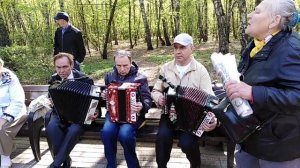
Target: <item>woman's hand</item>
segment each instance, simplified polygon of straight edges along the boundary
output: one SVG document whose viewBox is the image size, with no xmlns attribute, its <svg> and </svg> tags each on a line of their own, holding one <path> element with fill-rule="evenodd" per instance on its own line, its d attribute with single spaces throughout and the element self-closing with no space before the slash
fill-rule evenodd
<svg viewBox="0 0 300 168">
<path fill-rule="evenodd" d="M 250 100 L 252 100 L 252 86 L 249 85 L 243 82 L 239 82 L 231 80 L 227 82 L 226 83 L 224 87 L 226 91 L 226 93 L 230 100 L 234 99 L 235 98 L 239 97 L 243 99 Z"/>
</svg>

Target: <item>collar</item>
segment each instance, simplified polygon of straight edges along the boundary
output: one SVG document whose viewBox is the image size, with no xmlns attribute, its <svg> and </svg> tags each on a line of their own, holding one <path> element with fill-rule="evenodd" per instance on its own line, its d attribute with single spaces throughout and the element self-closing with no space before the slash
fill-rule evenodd
<svg viewBox="0 0 300 168">
<path fill-rule="evenodd" d="M 70 74 L 67 78 L 68 79 L 74 79 L 74 75 L 72 70 Z M 64 80 L 63 78 L 62 80 Z"/>
</svg>

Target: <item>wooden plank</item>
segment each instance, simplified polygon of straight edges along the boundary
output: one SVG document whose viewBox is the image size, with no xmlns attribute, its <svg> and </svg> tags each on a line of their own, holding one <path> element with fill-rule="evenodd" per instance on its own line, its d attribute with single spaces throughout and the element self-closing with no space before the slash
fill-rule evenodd
<svg viewBox="0 0 300 168">
<path fill-rule="evenodd" d="M 104 168 L 107 164 L 104 154 L 104 148 L 102 142 L 99 140 L 81 140 L 75 147 L 72 151 L 70 155 L 72 159 L 72 167 L 77 167 L 86 168 L 90 167 L 95 168 Z M 41 138 L 41 148 L 42 158 L 39 162 L 35 162 L 31 151 L 28 139 L 25 137 L 16 137 L 16 150 L 12 154 L 13 168 L 37 168 L 48 167 L 53 161 L 45 138 Z M 220 146 L 216 145 L 207 145 L 204 147 L 200 147 L 202 164 L 201 167 L 204 168 L 219 168 L 226 167 L 226 156 Z M 156 168 L 157 166 L 155 159 L 155 143 L 138 142 L 136 149 L 140 164 L 142 168 Z M 182 152 L 180 148 L 178 148 L 176 143 L 174 143 L 168 167 L 176 168 L 189 167 L 189 163 L 185 156 Z M 118 142 L 117 151 L 117 160 L 118 168 L 127 168 L 122 147 Z"/>
</svg>

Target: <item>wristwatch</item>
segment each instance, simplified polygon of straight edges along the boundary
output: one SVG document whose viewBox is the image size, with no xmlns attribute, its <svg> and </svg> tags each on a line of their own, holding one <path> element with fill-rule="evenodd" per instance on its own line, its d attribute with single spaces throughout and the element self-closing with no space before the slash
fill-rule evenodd
<svg viewBox="0 0 300 168">
<path fill-rule="evenodd" d="M 12 122 L 14 119 L 12 117 L 5 115 L 4 115 L 0 118 L 2 118 L 8 121 L 8 122 Z"/>
</svg>

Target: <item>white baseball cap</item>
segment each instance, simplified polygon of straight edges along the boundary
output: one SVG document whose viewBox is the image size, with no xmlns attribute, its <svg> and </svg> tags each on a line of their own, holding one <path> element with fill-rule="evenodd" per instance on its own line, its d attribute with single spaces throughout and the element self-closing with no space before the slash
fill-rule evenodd
<svg viewBox="0 0 300 168">
<path fill-rule="evenodd" d="M 184 46 L 193 45 L 193 40 L 191 36 L 189 34 L 185 33 L 182 33 L 178 35 L 174 38 L 174 44 L 176 43 L 180 44 Z"/>
</svg>

